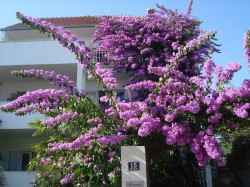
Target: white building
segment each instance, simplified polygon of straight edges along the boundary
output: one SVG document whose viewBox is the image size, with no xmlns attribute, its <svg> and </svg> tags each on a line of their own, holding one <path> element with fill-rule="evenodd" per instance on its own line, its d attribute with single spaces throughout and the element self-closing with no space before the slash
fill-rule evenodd
<svg viewBox="0 0 250 187">
<path fill-rule="evenodd" d="M 68 75 L 77 82 L 78 87 L 87 91 L 96 100 L 98 96 L 98 93 L 95 81 L 88 79 L 85 72 L 77 67 L 75 56 L 66 49 L 59 45 L 58 42 L 53 40 L 47 36 L 20 23 L 14 25 L 1 29 L 3 35 L 3 39 L 0 43 L 0 104 L 4 103 L 15 93 L 34 89 L 52 87 L 47 82 L 39 80 L 30 79 L 18 80 L 17 78 L 10 75 L 10 71 L 25 68 L 40 68 L 54 70 L 60 73 L 64 73 Z M 18 117 L 13 114 L 0 112 L 0 118 L 1 122 L 0 127 L 0 164 L 5 168 L 6 186 L 9 187 L 27 187 L 32 186 L 32 182 L 34 179 L 34 173 L 25 171 L 27 164 L 32 156 L 31 145 L 39 140 L 32 137 L 33 129 L 27 124 L 33 120 L 42 118 L 40 114 L 21 117 Z M 99 18 L 95 17 L 73 17 L 71 18 L 47 18 L 45 19 L 57 25 L 63 26 L 82 38 L 87 44 L 91 44 L 91 37 Z"/>
</svg>

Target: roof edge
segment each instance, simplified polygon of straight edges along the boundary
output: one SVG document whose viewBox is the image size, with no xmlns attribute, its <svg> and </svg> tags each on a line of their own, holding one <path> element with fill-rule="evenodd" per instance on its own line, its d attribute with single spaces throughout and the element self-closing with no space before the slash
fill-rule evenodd
<svg viewBox="0 0 250 187">
<path fill-rule="evenodd" d="M 2 28 L 0 28 L 0 31 L 6 31 L 4 32 L 9 31 L 14 31 L 29 30 L 37 30 L 30 27 L 22 28 L 9 28 L 9 26 L 6 27 Z M 95 28 L 96 26 L 96 24 L 86 24 L 82 25 L 76 25 L 68 26 L 64 26 L 64 28 Z"/>
</svg>

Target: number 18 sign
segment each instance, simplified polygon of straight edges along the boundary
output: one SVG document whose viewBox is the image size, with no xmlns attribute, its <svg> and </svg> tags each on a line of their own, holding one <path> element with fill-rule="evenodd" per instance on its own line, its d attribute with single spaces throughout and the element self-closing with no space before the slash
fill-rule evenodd
<svg viewBox="0 0 250 187">
<path fill-rule="evenodd" d="M 121 149 L 121 153 L 122 173 L 122 187 L 147 187 L 146 166 L 145 151 L 145 147 L 143 146 L 123 146 Z"/>
</svg>

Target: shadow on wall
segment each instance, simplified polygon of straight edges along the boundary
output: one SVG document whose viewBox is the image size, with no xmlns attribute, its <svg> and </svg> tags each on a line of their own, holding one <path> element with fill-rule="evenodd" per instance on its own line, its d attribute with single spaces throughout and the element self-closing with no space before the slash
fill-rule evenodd
<svg viewBox="0 0 250 187">
<path fill-rule="evenodd" d="M 3 187 L 5 182 L 4 173 L 3 174 L 3 169 L 0 165 L 0 187 Z"/>
</svg>

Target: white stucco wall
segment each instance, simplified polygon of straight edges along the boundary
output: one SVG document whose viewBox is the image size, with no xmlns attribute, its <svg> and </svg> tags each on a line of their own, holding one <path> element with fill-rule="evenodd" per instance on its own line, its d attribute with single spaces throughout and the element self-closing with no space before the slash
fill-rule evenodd
<svg viewBox="0 0 250 187">
<path fill-rule="evenodd" d="M 38 114 L 36 113 L 23 116 L 16 116 L 12 113 L 0 112 L 0 118 L 2 122 L 0 125 L 0 130 L 3 129 L 29 129 L 32 127 L 28 124 L 34 121 L 40 120 L 44 118 L 46 118 L 40 114 Z"/>
<path fill-rule="evenodd" d="M 42 41 L 51 40 L 51 39 L 47 34 L 41 33 L 41 32 L 37 30 L 26 29 L 24 30 L 16 30 L 1 32 L 5 35 L 4 36 L 3 40 L 6 41 L 18 42 L 25 41 Z M 66 29 L 71 31 L 74 34 L 85 40 L 87 44 L 90 44 L 92 36 L 94 32 L 95 28 L 93 27 L 78 27 L 73 28 L 66 28 Z"/>
<path fill-rule="evenodd" d="M 35 176 L 35 172 L 30 172 L 14 171 L 10 171 L 8 172 L 4 172 L 5 180 L 5 187 L 30 187 L 34 186 L 31 184 L 34 182 Z"/>
<path fill-rule="evenodd" d="M 19 65 L 25 65 L 48 64 L 61 64 L 72 63 L 76 62 L 75 57 L 70 51 L 65 48 L 62 47 L 58 42 L 54 41 L 33 41 L 31 42 L 0 42 L 0 66 Z"/>
</svg>

